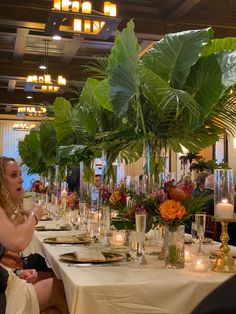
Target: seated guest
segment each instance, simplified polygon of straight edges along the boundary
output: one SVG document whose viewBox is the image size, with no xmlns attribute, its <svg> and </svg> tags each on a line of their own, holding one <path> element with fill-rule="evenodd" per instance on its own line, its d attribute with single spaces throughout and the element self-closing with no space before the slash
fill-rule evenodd
<svg viewBox="0 0 236 314">
<path fill-rule="evenodd" d="M 192 194 L 194 196 L 198 195 L 200 193 L 205 190 L 205 182 L 208 175 L 209 175 L 211 174 L 206 172 L 202 172 L 198 174 L 196 178 L 196 187 L 193 189 Z"/>
<path fill-rule="evenodd" d="M 34 232 L 34 227 L 42 215 L 42 207 L 36 206 L 32 211 L 25 213 L 22 210 L 22 197 L 23 193 L 22 184 L 23 182 L 20 169 L 18 165 L 14 159 L 6 157 L 0 157 L 0 241 L 2 248 L 2 256 L 3 254 L 4 248 L 13 252 L 19 252 L 25 249 L 32 240 Z M 62 282 L 55 278 L 49 278 L 35 283 L 37 276 L 37 272 L 34 270 L 22 270 L 17 272 L 20 277 L 25 279 L 29 282 L 34 283 L 34 288 L 38 298 L 40 310 L 46 313 L 69 313 L 68 310 Z M 32 296 L 35 291 L 25 284 L 27 283 L 21 279 L 15 277 L 11 271 L 6 272 L 1 266 L 0 271 L 1 280 L 2 278 L 6 284 L 5 288 L 9 297 L 11 294 L 8 288 L 11 290 L 14 285 L 20 286 L 23 282 L 25 288 L 31 290 Z M 7 308 L 7 301 L 1 294 L 0 299 L 4 303 L 4 298 L 6 301 L 4 306 Z M 35 311 L 29 311 L 24 313 L 38 313 L 37 306 Z M 23 313 L 23 312 L 13 311 L 7 313 L 15 313 L 13 312 Z M 18 280 L 22 280 L 18 283 Z"/>
<path fill-rule="evenodd" d="M 72 167 L 70 174 L 69 174 L 67 179 L 68 187 L 69 192 L 78 192 L 80 187 L 80 168 L 77 166 L 73 166 L 75 167 Z"/>
<path fill-rule="evenodd" d="M 215 175 L 211 174 L 206 177 L 204 193 L 206 195 L 212 195 L 212 197 L 205 206 L 203 211 L 205 211 L 207 215 L 211 215 L 214 216 L 214 176 Z"/>
<path fill-rule="evenodd" d="M 235 314 L 236 312 L 235 292 L 236 288 L 236 277 L 235 275 L 214 290 L 207 296 L 203 300 L 192 312 L 192 314 Z"/>
</svg>

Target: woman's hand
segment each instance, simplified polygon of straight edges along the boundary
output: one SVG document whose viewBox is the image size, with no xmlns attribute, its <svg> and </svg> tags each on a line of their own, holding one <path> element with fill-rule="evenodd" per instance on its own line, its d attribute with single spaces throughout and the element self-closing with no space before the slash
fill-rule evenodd
<svg viewBox="0 0 236 314">
<path fill-rule="evenodd" d="M 29 283 L 30 283 L 34 284 L 37 280 L 38 276 L 37 271 L 34 269 L 22 269 L 17 271 L 17 275 L 20 279 L 24 279 L 25 280 Z"/>
<path fill-rule="evenodd" d="M 40 205 L 36 205 L 32 211 L 31 212 L 31 216 L 33 212 L 33 214 L 35 214 L 38 219 L 39 220 L 40 220 L 43 214 L 43 207 Z"/>
</svg>

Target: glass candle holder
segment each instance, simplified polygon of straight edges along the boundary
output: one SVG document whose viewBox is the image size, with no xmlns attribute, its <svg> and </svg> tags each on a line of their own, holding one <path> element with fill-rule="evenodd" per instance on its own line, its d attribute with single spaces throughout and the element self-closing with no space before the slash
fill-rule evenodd
<svg viewBox="0 0 236 314">
<path fill-rule="evenodd" d="M 234 194 L 233 171 L 230 169 L 216 169 L 214 172 L 214 187 L 215 209 L 214 214 L 215 218 L 219 220 L 228 219 L 232 219 L 234 215 Z"/>
<path fill-rule="evenodd" d="M 196 252 L 191 254 L 192 270 L 195 272 L 204 273 L 202 272 L 207 272 L 209 267 L 209 255 L 206 253 L 200 252 Z"/>
<path fill-rule="evenodd" d="M 113 230 L 112 233 L 112 244 L 116 246 L 120 246 L 124 245 L 126 235 L 125 230 Z"/>
</svg>

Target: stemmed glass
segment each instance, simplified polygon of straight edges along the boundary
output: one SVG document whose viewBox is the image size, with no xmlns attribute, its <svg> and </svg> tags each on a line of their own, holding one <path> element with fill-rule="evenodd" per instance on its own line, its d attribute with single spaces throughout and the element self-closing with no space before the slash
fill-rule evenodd
<svg viewBox="0 0 236 314">
<path fill-rule="evenodd" d="M 195 220 L 197 228 L 197 234 L 199 239 L 199 243 L 198 252 L 200 252 L 202 251 L 201 247 L 202 245 L 202 241 L 204 238 L 205 231 L 206 219 L 206 213 L 197 213 L 199 214 L 195 214 Z"/>
</svg>

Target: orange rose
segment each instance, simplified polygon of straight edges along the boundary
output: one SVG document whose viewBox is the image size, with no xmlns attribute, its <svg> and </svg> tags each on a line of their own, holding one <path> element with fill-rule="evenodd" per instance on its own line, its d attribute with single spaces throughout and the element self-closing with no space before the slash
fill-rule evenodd
<svg viewBox="0 0 236 314">
<path fill-rule="evenodd" d="M 165 200 L 160 206 L 160 208 L 159 208 L 162 219 L 167 220 L 182 219 L 182 218 L 186 212 L 185 206 L 182 205 L 179 201 L 171 200 Z"/>
</svg>

